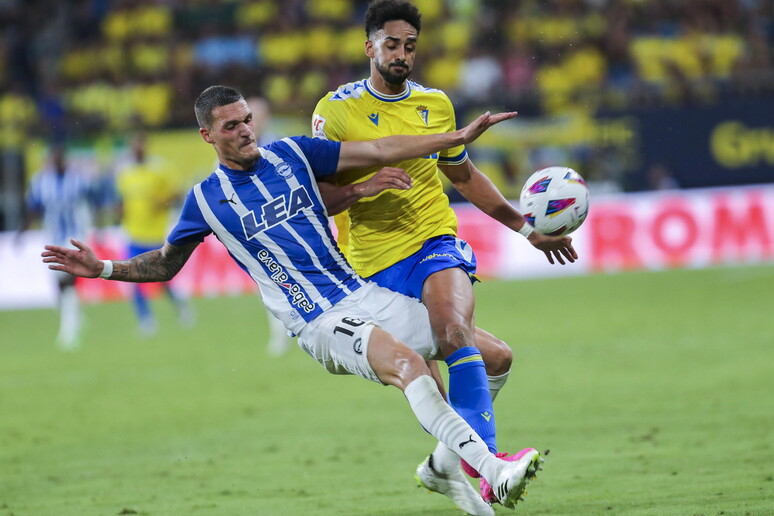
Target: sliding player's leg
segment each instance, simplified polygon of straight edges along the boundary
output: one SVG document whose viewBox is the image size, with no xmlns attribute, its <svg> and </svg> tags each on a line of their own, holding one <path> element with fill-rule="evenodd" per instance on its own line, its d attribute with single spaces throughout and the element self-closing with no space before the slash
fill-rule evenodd
<svg viewBox="0 0 774 516">
<path fill-rule="evenodd" d="M 493 403 L 509 376 L 513 358 L 512 349 L 504 342 L 485 330 L 477 327 L 475 331 L 475 338 L 476 346 L 480 352 L 485 364 L 490 395 Z M 452 472 L 456 470 L 460 462 L 459 456 L 439 442 L 432 454 L 432 460 L 437 470 L 443 473 Z M 472 468 L 464 468 L 470 476 L 478 477 L 478 473 Z"/>
<path fill-rule="evenodd" d="M 473 429 L 443 399 L 422 357 L 390 335 L 379 328 L 374 328 L 368 340 L 367 353 L 369 363 L 381 382 L 397 387 L 402 390 L 420 424 L 432 435 L 445 444 L 447 448 L 454 449 L 467 462 L 475 467 L 492 486 L 496 501 L 511 509 L 522 496 L 527 483 L 535 475 L 541 458 L 536 451 L 514 462 L 503 461 L 496 457 Z M 465 491 L 456 493 L 453 487 L 448 495 L 469 514 L 492 514 L 490 507 L 480 504 L 481 498 L 472 499 Z M 453 486 L 464 489 L 461 484 Z M 462 477 L 462 483 L 469 485 Z"/>
<path fill-rule="evenodd" d="M 431 327 L 441 352 L 441 358 L 445 359 L 449 367 L 449 401 L 454 408 L 485 441 L 493 453 L 497 452 L 495 433 L 495 421 L 486 369 L 482 355 L 475 341 L 475 332 L 473 320 L 474 296 L 472 283 L 475 279 L 476 261 L 470 246 L 458 238 L 448 235 L 428 239 L 418 252 L 367 278 L 384 287 L 422 301 L 428 311 Z"/>
<path fill-rule="evenodd" d="M 392 293 L 373 285 L 367 285 L 344 301 L 315 320 L 299 332 L 299 345 L 330 372 L 337 374 L 355 374 L 376 382 L 395 386 L 403 391 L 420 424 L 429 432 L 450 447 L 460 449 L 460 455 L 476 467 L 499 488 L 498 494 L 503 501 L 518 498 L 528 477 L 528 466 L 521 464 L 507 463 L 495 457 L 477 434 L 443 399 L 425 361 L 436 356 L 437 350 L 428 325 L 425 308 L 414 299 Z M 400 328 L 411 344 L 411 348 L 376 325 L 384 322 L 389 325 L 398 318 L 405 322 Z M 468 490 L 468 502 L 481 506 L 481 500 L 472 488 Z M 478 511 L 472 514 L 492 514 Z"/>
</svg>

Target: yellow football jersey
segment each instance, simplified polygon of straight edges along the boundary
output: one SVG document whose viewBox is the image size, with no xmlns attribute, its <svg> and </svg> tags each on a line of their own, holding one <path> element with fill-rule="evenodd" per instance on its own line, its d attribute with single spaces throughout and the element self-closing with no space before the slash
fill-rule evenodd
<svg viewBox="0 0 774 516">
<path fill-rule="evenodd" d="M 352 265 L 362 276 L 367 277 L 388 267 L 418 251 L 429 238 L 442 235 L 456 235 L 457 219 L 443 190 L 438 164 L 462 164 L 467 158 L 465 146 L 458 146 L 431 156 L 390 164 L 405 170 L 413 178 L 413 186 L 408 190 L 387 190 L 374 197 L 360 200 L 350 207 L 347 214 L 335 217 L 340 241 L 347 243 L 340 246 Z M 339 141 L 370 140 L 392 135 L 417 135 L 447 132 L 456 130 L 454 110 L 448 97 L 440 90 L 427 88 L 407 80 L 407 90 L 400 95 L 388 96 L 375 91 L 366 80 L 347 84 L 328 94 L 317 104 L 312 121 L 313 136 Z M 341 172 L 337 176 L 337 184 L 344 185 L 369 179 L 380 167 Z"/>
<path fill-rule="evenodd" d="M 132 242 L 151 245 L 160 244 L 164 242 L 169 227 L 169 213 L 177 193 L 172 182 L 168 179 L 163 170 L 152 164 L 135 164 L 124 168 L 118 175 L 116 183 L 118 192 L 123 202 L 123 215 L 121 223 Z"/>
</svg>

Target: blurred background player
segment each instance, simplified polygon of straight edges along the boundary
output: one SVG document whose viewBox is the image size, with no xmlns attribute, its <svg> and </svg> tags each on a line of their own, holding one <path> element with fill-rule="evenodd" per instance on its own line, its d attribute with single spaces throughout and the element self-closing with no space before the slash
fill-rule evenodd
<svg viewBox="0 0 774 516">
<path fill-rule="evenodd" d="M 74 234 L 83 240 L 92 229 L 95 198 L 97 194 L 90 177 L 69 162 L 64 145 L 59 144 L 51 148 L 50 163 L 31 177 L 26 199 L 27 209 L 19 232 L 23 232 L 35 222 L 39 219 L 46 238 L 65 245 Z M 82 321 L 80 301 L 75 286 L 75 277 L 65 273 L 56 272 L 59 293 L 58 302 L 60 321 L 56 342 L 63 350 L 76 350 L 80 344 Z"/>
<path fill-rule="evenodd" d="M 252 113 L 253 117 L 254 132 L 257 146 L 262 147 L 280 138 L 270 129 L 271 115 L 271 111 L 269 103 L 264 97 L 253 96 L 245 99 Z M 273 315 L 270 311 L 266 310 L 267 320 L 269 332 L 267 343 L 267 350 L 270 355 L 278 356 L 284 354 L 291 349 L 294 340 L 288 333 L 283 323 Z"/>
<path fill-rule="evenodd" d="M 339 234 L 348 237 L 345 248 L 348 260 L 362 276 L 390 289 L 419 299 L 427 306 L 432 327 L 449 369 L 449 402 L 486 442 L 492 452 L 497 453 L 495 422 L 492 400 L 508 378 L 513 353 L 506 344 L 485 331 L 475 328 L 473 283 L 475 279 L 476 261 L 471 247 L 457 236 L 457 219 L 444 192 L 439 169 L 462 195 L 480 209 L 512 230 L 522 234 L 553 263 L 577 258 L 569 238 L 552 238 L 533 233 L 523 217 L 503 196 L 489 179 L 473 165 L 463 145 L 425 157 L 397 163 L 413 178 L 414 186 L 407 191 L 387 191 L 374 198 L 350 204 L 348 217 L 336 218 Z M 456 130 L 455 114 L 450 100 L 443 92 L 407 80 L 413 70 L 422 17 L 415 6 L 403 0 L 378 0 L 370 4 L 365 15 L 365 52 L 370 60 L 371 77 L 339 87 L 319 101 L 314 113 L 312 127 L 314 136 L 340 141 L 367 140 L 392 134 L 421 134 Z M 454 498 L 453 489 L 441 481 L 447 476 L 453 476 L 461 490 L 466 482 L 459 472 L 459 458 L 439 442 L 435 451 L 418 467 L 417 476 L 427 488 Z M 352 184 L 372 176 L 377 169 L 360 169 L 337 174 L 338 185 Z M 486 502 L 497 501 L 489 485 L 482 482 L 482 496 Z M 469 474 L 478 478 L 478 472 L 464 464 Z"/>
<path fill-rule="evenodd" d="M 170 213 L 178 205 L 179 191 L 174 182 L 165 171 L 160 160 L 147 157 L 145 133 L 139 132 L 134 134 L 131 140 L 131 163 L 120 170 L 116 178 L 116 189 L 118 194 L 121 225 L 129 240 L 127 254 L 129 258 L 163 246 L 170 222 Z M 147 336 L 155 334 L 158 326 L 150 305 L 147 293 L 144 286 L 133 284 L 132 302 L 139 321 L 139 328 L 142 335 Z M 167 282 L 160 284 L 175 308 L 180 322 L 183 326 L 190 327 L 194 321 L 194 313 L 186 297 Z"/>
</svg>

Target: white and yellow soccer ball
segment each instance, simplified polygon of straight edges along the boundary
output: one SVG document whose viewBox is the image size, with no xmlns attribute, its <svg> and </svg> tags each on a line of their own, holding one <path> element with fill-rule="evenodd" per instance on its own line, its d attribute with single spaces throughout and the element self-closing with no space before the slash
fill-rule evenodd
<svg viewBox="0 0 774 516">
<path fill-rule="evenodd" d="M 589 191 L 585 181 L 578 172 L 568 167 L 552 166 L 538 170 L 528 178 L 521 192 L 520 199 L 520 208 L 528 223 L 538 232 L 545 235 L 554 236 L 566 235 L 578 229 L 587 217 L 589 208 Z"/>
</svg>

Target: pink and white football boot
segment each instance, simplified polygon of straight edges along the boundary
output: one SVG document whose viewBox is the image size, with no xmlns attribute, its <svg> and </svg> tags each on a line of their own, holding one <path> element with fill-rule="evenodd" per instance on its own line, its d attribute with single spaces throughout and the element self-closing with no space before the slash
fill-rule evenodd
<svg viewBox="0 0 774 516">
<path fill-rule="evenodd" d="M 480 486 L 481 496 L 484 501 L 490 504 L 499 503 L 508 508 L 514 508 L 516 503 L 523 498 L 526 493 L 526 484 L 535 477 L 539 469 L 542 469 L 541 465 L 544 461 L 539 452 L 533 448 L 526 448 L 512 455 L 502 452 L 496 454 L 497 457 L 508 462 L 519 462 L 519 470 L 524 469 L 524 473 L 518 480 L 518 485 L 512 486 L 508 486 L 498 485 L 497 488 L 500 493 L 496 493 L 494 488 L 483 478 L 480 479 Z"/>
</svg>

